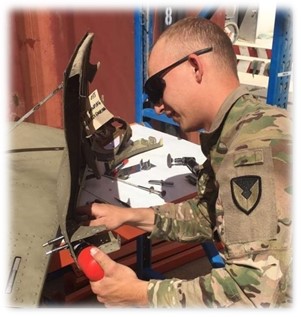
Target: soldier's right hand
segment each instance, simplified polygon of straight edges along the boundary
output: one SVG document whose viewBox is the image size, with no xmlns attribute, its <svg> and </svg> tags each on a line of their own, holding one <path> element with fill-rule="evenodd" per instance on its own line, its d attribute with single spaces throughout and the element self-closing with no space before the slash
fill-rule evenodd
<svg viewBox="0 0 301 317">
<path fill-rule="evenodd" d="M 104 225 L 107 230 L 113 230 L 117 228 L 123 224 L 127 221 L 127 215 L 130 211 L 130 208 L 126 208 L 112 205 L 103 203 L 93 203 L 88 205 L 78 207 L 77 212 L 82 215 L 87 215 L 88 219 L 83 222 L 83 225 L 95 226 Z"/>
</svg>

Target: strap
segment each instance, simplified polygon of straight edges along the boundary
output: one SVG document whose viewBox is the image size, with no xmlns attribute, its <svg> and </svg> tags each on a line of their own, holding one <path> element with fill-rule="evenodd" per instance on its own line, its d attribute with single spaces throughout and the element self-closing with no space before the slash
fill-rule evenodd
<svg viewBox="0 0 301 317">
<path fill-rule="evenodd" d="M 92 151 L 94 151 L 98 160 L 101 161 L 109 161 L 114 159 L 116 155 L 120 154 L 127 144 L 132 135 L 132 130 L 128 123 L 122 119 L 118 117 L 114 117 L 111 119 L 97 130 L 92 137 Z"/>
</svg>

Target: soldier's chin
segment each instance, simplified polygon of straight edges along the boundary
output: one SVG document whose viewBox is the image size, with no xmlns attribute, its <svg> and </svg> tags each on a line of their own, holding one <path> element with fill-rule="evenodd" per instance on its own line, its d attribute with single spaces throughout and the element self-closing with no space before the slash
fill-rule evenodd
<svg viewBox="0 0 301 317">
<path fill-rule="evenodd" d="M 181 124 L 179 121 L 178 123 L 180 127 L 181 131 L 187 133 L 185 132 L 189 133 L 187 132 L 193 132 L 197 130 L 198 129 L 193 128 L 195 127 L 184 125 L 186 124 Z"/>
</svg>

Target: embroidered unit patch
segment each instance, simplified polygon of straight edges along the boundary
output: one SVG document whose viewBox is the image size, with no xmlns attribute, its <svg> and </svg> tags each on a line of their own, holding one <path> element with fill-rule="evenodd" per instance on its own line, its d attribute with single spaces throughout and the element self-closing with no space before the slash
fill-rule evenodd
<svg viewBox="0 0 301 317">
<path fill-rule="evenodd" d="M 231 189 L 232 197 L 233 201 L 237 207 L 247 215 L 248 215 L 253 211 L 260 201 L 262 189 L 261 183 L 261 179 L 259 176 L 251 175 L 242 176 L 231 179 Z"/>
</svg>

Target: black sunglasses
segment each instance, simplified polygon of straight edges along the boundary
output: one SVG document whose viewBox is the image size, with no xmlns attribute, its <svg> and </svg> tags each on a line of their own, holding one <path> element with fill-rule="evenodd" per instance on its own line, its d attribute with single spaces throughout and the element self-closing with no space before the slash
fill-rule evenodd
<svg viewBox="0 0 301 317">
<path fill-rule="evenodd" d="M 145 82 L 144 89 L 145 92 L 148 96 L 149 101 L 155 104 L 159 103 L 163 96 L 163 93 L 166 86 L 166 84 L 163 78 L 162 77 L 166 75 L 169 71 L 187 60 L 191 54 L 189 54 L 172 64 L 158 72 L 152 76 Z M 213 50 L 212 46 L 207 48 L 203 49 L 193 52 L 192 54 L 200 55 L 204 54 Z"/>
</svg>

